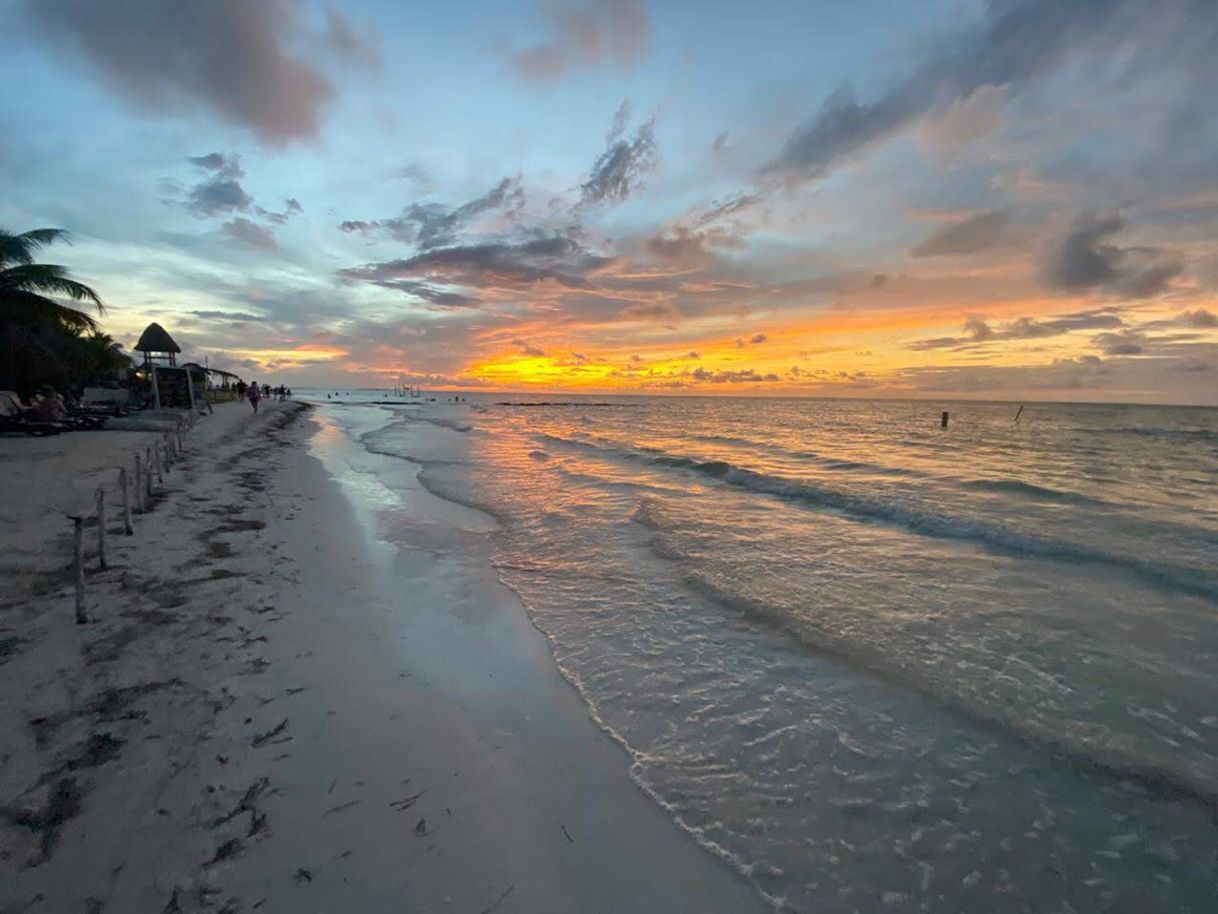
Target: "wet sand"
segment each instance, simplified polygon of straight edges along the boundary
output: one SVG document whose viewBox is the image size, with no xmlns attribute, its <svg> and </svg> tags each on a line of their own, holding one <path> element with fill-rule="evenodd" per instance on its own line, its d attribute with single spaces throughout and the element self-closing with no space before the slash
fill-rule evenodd
<svg viewBox="0 0 1218 914">
<path fill-rule="evenodd" d="M 627 755 L 595 727 L 517 601 L 468 542 L 491 521 L 410 488 L 413 528 L 391 548 L 377 538 L 376 518 L 346 495 L 315 455 L 335 446 L 324 425 L 294 404 L 266 404 L 258 417 L 234 403 L 201 420 L 133 537 L 111 537 L 109 570 L 87 576 L 91 625 L 72 624 L 72 590 L 56 552 L 68 542 L 62 531 L 35 535 L 36 489 L 21 479 L 57 477 L 53 460 L 69 460 L 73 478 L 103 477 L 124 432 L 0 441 L 2 545 L 13 563 L 28 569 L 0 602 L 0 911 L 591 911 L 750 911 L 763 907 L 749 886 L 694 843 L 629 780 Z"/>
</svg>

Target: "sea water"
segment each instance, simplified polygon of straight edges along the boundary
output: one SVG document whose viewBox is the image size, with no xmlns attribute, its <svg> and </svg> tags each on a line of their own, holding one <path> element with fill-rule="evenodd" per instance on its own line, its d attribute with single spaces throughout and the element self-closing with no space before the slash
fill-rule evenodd
<svg viewBox="0 0 1218 914">
<path fill-rule="evenodd" d="M 469 396 L 466 403 L 393 398 L 381 391 L 309 398 L 369 453 L 408 463 L 434 495 L 483 510 L 499 523 L 484 535 L 487 555 L 551 645 L 556 663 L 585 700 L 592 718 L 628 751 L 634 780 L 704 847 L 738 869 L 777 909 L 797 911 L 1218 911 L 1218 410 L 1080 405 L 1013 405 L 788 399 Z"/>
</svg>

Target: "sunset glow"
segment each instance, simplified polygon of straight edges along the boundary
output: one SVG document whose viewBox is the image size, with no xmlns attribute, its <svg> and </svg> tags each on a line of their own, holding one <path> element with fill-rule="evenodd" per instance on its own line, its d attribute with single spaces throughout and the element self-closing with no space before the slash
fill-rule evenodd
<svg viewBox="0 0 1218 914">
<path fill-rule="evenodd" d="M 342 14 L 304 1 L 199 11 L 199 35 L 249 34 L 262 91 L 206 77 L 218 58 L 202 43 L 180 49 L 200 70 L 195 76 L 153 69 L 116 51 L 115 31 L 155 44 L 182 40 L 161 18 L 126 12 L 102 20 L 65 1 L 9 7 L 5 63 L 33 89 L 7 101 L 6 122 L 30 144 L 0 150 L 10 180 L 0 221 L 14 230 L 50 223 L 73 231 L 73 268 L 105 296 L 114 333 L 128 345 L 151 319 L 165 324 L 200 361 L 300 385 L 377 386 L 400 381 L 431 388 L 1218 402 L 1218 200 L 1211 92 L 1192 91 L 1214 74 L 1214 65 L 1180 20 L 1117 4 L 989 3 L 978 0 L 784 5 L 759 18 L 731 5 L 593 4 L 583 39 L 565 29 L 583 2 L 481 10 L 478 35 L 462 27 L 470 10 L 433 11 L 429 41 L 398 40 L 416 26 L 408 10 L 374 0 L 345 4 Z M 624 51 L 608 58 L 587 51 L 611 33 Z M 708 17 L 721 26 L 711 33 L 690 26 Z M 34 99 L 62 99 L 54 114 Z"/>
</svg>

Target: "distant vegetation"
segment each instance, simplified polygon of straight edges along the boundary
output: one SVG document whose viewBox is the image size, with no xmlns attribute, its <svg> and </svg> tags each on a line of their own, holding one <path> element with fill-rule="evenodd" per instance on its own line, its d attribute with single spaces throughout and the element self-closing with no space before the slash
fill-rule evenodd
<svg viewBox="0 0 1218 914">
<path fill-rule="evenodd" d="M 71 278 L 65 266 L 33 262 L 36 253 L 45 246 L 67 237 L 65 230 L 44 228 L 16 234 L 0 229 L 0 388 L 16 390 L 24 397 L 42 385 L 52 385 L 62 392 L 77 393 L 85 385 L 108 385 L 124 378 L 132 363 L 119 344 L 101 330 L 91 313 L 66 305 L 64 300 L 93 306 L 99 315 L 106 313 L 101 298 L 92 288 Z"/>
</svg>

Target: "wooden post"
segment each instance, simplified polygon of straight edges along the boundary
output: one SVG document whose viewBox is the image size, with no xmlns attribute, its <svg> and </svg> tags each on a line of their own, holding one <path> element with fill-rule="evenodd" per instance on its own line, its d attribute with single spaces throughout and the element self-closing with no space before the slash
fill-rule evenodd
<svg viewBox="0 0 1218 914">
<path fill-rule="evenodd" d="M 144 511 L 144 491 L 143 480 L 141 470 L 141 456 L 137 453 L 134 458 L 135 476 L 134 485 L 137 510 Z"/>
<path fill-rule="evenodd" d="M 151 369 L 152 383 L 155 407 L 159 411 L 161 408 L 161 402 L 157 377 L 157 370 L 155 365 L 151 365 Z"/>
<path fill-rule="evenodd" d="M 88 620 L 85 609 L 84 584 L 83 549 L 84 534 L 82 517 L 72 517 L 74 528 L 74 569 L 75 591 L 75 614 L 77 624 L 85 624 Z"/>
<path fill-rule="evenodd" d="M 165 470 L 167 474 L 171 466 L 170 438 L 167 433 L 163 438 L 161 444 L 163 455 Z"/>
<path fill-rule="evenodd" d="M 941 428 L 945 429 L 948 427 L 949 419 L 949 412 L 943 410 L 941 420 Z"/>
<path fill-rule="evenodd" d="M 105 505 L 105 495 L 104 488 L 98 487 L 96 494 L 97 534 L 99 569 L 105 571 L 107 567 L 105 538 L 106 528 Z"/>
<path fill-rule="evenodd" d="M 145 457 L 146 465 L 146 471 L 145 476 L 146 484 L 145 488 L 146 498 L 150 500 L 153 489 L 153 464 L 152 447 L 147 447 Z M 145 507 L 145 511 L 149 508 L 146 500 Z"/>
<path fill-rule="evenodd" d="M 178 428 L 176 435 L 176 449 L 179 456 L 180 456 L 184 449 L 183 442 L 183 438 L 181 428 Z"/>
<path fill-rule="evenodd" d="M 125 467 L 119 469 L 119 483 L 122 494 L 122 500 L 124 523 L 124 531 L 125 535 L 129 536 L 133 535 L 133 529 L 132 514 L 127 472 Z M 138 462 L 138 454 L 136 459 Z"/>
<path fill-rule="evenodd" d="M 162 458 L 159 443 L 154 443 L 151 448 L 152 454 L 152 459 L 155 467 L 158 484 L 163 483 L 164 473 L 164 469 L 162 463 Z"/>
<path fill-rule="evenodd" d="M 196 408 L 191 368 L 185 368 L 188 389 L 189 409 L 190 414 L 193 414 Z"/>
</svg>

